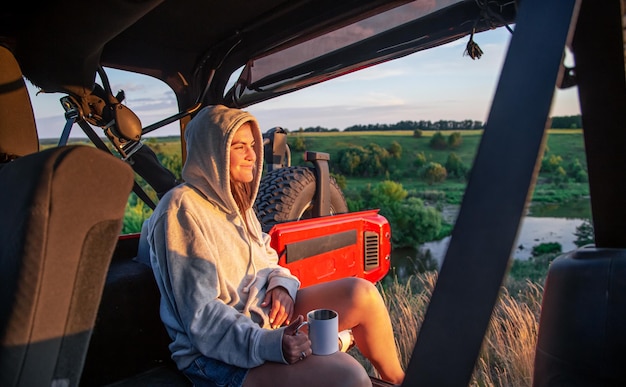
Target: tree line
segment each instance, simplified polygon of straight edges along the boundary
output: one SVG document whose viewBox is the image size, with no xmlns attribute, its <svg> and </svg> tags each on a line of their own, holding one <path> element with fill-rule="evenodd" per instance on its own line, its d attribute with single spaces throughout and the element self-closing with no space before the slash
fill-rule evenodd
<svg viewBox="0 0 626 387">
<path fill-rule="evenodd" d="M 353 125 L 343 129 L 344 132 L 380 131 L 423 130 L 463 130 L 484 129 L 484 124 L 482 121 L 470 120 L 457 121 L 449 120 L 429 121 L 431 120 L 411 121 L 400 121 L 394 124 L 381 124 Z M 336 128 L 330 129 L 319 126 L 314 127 L 300 128 L 299 132 L 337 132 L 341 130 Z"/>
<path fill-rule="evenodd" d="M 344 132 L 381 131 L 418 130 L 475 130 L 484 129 L 485 125 L 482 121 L 468 119 L 459 121 L 449 120 L 444 120 L 432 121 L 428 120 L 412 121 L 408 120 L 400 121 L 394 124 L 381 124 L 353 125 L 343 129 Z M 551 117 L 551 123 L 550 128 L 565 129 L 578 129 L 582 128 L 582 124 L 581 115 L 573 116 L 559 116 Z M 331 129 L 319 126 L 302 128 L 297 131 L 304 132 L 340 132 L 338 128 Z"/>
<path fill-rule="evenodd" d="M 550 128 L 571 129 L 582 129 L 582 119 L 581 115 L 575 115 L 573 116 L 558 116 L 552 117 L 552 120 Z"/>
</svg>

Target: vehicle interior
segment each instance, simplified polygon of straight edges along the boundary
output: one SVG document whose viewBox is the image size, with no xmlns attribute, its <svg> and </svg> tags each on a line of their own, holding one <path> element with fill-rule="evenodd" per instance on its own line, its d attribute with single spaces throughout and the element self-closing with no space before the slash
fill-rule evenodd
<svg viewBox="0 0 626 387">
<path fill-rule="evenodd" d="M 149 268 L 136 261 L 139 235 L 119 235 L 126 202 L 131 191 L 150 202 L 133 181 L 137 172 L 162 193 L 178 182 L 154 160 L 131 166 L 126 159 L 143 151 L 142 136 L 178 122 L 181 131 L 198 110 L 213 103 L 243 108 L 375 65 L 460 39 L 469 39 L 468 53 L 479 55 L 471 36 L 495 28 L 511 28 L 512 35 L 483 135 L 451 239 L 404 381 L 404 386 L 467 386 L 502 282 L 506 275 L 515 241 L 535 180 L 555 87 L 578 88 L 588 169 L 595 244 L 561 256 L 552 264 L 545 286 L 532 386 L 617 386 L 626 384 L 626 228 L 625 181 L 626 91 L 624 30 L 625 1 L 564 0 L 549 2 L 538 0 L 347 0 L 270 0 L 217 2 L 196 0 L 52 0 L 35 6 L 24 1 L 0 5 L 0 223 L 0 386 L 191 385 L 169 360 L 168 338 L 158 316 L 159 293 Z M 165 82 L 174 92 L 179 113 L 146 127 L 123 103 L 124 93 L 112 94 L 105 69 L 117 69 L 147 75 Z M 41 150 L 26 81 L 47 93 L 63 93 L 66 125 L 59 133 L 58 147 Z M 79 127 L 95 147 L 68 146 L 70 131 Z M 566 46 L 572 51 L 576 65 L 572 69 L 562 63 Z M 372 385 L 385 385 L 373 377 Z"/>
</svg>

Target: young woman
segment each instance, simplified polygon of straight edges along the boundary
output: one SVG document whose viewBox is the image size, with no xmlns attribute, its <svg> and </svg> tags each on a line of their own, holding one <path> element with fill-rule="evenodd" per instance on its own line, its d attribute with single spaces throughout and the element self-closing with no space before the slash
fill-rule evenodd
<svg viewBox="0 0 626 387">
<path fill-rule="evenodd" d="M 397 356 L 391 323 L 385 306 L 375 286 L 363 279 L 349 278 L 299 289 L 300 282 L 286 268 L 279 266 L 277 254 L 270 246 L 269 236 L 263 232 L 252 208 L 258 189 L 262 171 L 262 136 L 256 119 L 246 112 L 221 106 L 203 108 L 186 127 L 187 158 L 182 174 L 185 183 L 169 191 L 161 200 L 145 227 L 150 250 L 150 260 L 161 294 L 161 317 L 172 340 L 170 350 L 177 365 L 196 386 L 370 386 L 370 379 L 363 368 L 353 357 L 341 352 L 326 356 L 313 356 L 307 335 L 296 330 L 306 312 L 326 307 L 339 313 L 339 330 L 352 329 L 358 349 L 371 361 L 383 379 L 400 384 L 405 376 Z"/>
</svg>

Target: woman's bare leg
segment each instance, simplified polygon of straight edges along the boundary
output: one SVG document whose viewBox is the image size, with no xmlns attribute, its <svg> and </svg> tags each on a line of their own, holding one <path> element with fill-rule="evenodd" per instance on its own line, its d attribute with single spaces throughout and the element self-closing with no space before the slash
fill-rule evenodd
<svg viewBox="0 0 626 387">
<path fill-rule="evenodd" d="M 244 382 L 244 387 L 269 387 L 282 386 L 305 387 L 371 387 L 371 381 L 364 368 L 353 357 L 341 352 L 325 356 L 310 355 L 306 358 L 291 365 L 269 362 L 250 370 Z"/>
<path fill-rule="evenodd" d="M 298 291 L 295 307 L 295 317 L 299 314 L 305 316 L 308 311 L 321 308 L 333 309 L 339 313 L 339 330 L 352 329 L 357 346 L 363 355 L 368 358 L 384 380 L 400 385 L 404 378 L 404 374 L 398 358 L 390 317 L 378 289 L 371 283 L 365 280 L 357 278 L 346 278 L 304 288 Z"/>
</svg>

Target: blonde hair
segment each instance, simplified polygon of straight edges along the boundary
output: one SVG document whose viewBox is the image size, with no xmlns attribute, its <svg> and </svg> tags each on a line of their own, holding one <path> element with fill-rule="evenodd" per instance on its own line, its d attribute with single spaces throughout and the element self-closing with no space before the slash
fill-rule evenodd
<svg viewBox="0 0 626 387">
<path fill-rule="evenodd" d="M 241 214 L 246 218 L 246 210 L 252 206 L 254 198 L 252 196 L 252 183 L 234 182 L 231 179 L 230 186 L 232 195 L 239 209 Z"/>
<path fill-rule="evenodd" d="M 253 195 L 253 187 L 252 185 L 256 178 L 251 182 L 246 183 L 240 182 L 234 182 L 231 177 L 230 184 L 231 193 L 241 214 L 247 222 L 246 214 L 246 210 L 253 205 L 255 198 Z M 254 134 L 256 128 L 258 131 L 258 127 L 255 121 L 250 120 L 241 124 L 237 130 L 241 129 L 244 124 L 249 124 L 251 132 Z M 261 145 L 256 141 L 254 148 L 255 157 L 259 157 L 259 151 L 262 151 Z M 253 173 L 256 175 L 256 170 L 257 166 L 255 165 Z"/>
</svg>

